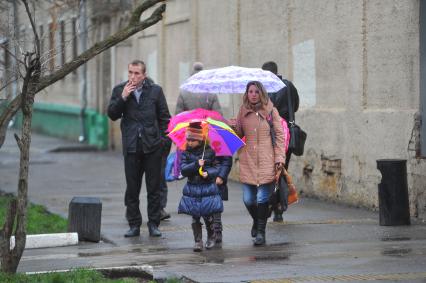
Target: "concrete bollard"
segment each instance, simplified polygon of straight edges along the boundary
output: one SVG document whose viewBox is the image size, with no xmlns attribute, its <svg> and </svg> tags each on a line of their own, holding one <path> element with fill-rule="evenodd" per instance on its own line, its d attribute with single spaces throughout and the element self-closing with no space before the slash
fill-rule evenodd
<svg viewBox="0 0 426 283">
<path fill-rule="evenodd" d="M 77 232 L 80 241 L 87 241 L 98 242 L 100 241 L 101 219 L 102 204 L 99 198 L 93 197 L 73 197 L 72 201 L 71 201 L 69 206 L 68 227 L 68 232 Z"/>
<path fill-rule="evenodd" d="M 382 177 L 381 183 L 378 185 L 379 207 L 380 225 L 383 226 L 406 225 L 410 225 L 410 216 L 408 194 L 406 160 L 390 159 L 377 160 L 377 168 L 381 171 Z"/>
</svg>

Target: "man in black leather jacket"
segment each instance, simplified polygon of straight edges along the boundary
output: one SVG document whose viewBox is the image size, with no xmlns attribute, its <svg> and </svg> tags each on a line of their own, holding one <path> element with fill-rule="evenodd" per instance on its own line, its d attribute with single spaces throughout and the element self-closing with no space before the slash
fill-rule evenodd
<svg viewBox="0 0 426 283">
<path fill-rule="evenodd" d="M 123 151 L 125 167 L 125 173 L 127 186 L 125 194 L 126 215 L 130 228 L 124 236 L 129 237 L 139 236 L 142 217 L 139 206 L 140 202 L 139 198 L 143 174 L 146 173 L 146 182 L 148 210 L 148 227 L 150 236 L 159 237 L 161 233 L 158 228 L 160 221 L 160 193 L 161 163 L 163 148 L 167 146 L 170 141 L 165 135 L 170 116 L 166 100 L 162 88 L 146 77 L 146 67 L 143 61 L 135 60 L 128 65 L 128 81 L 121 83 L 114 87 L 108 108 L 108 116 L 114 121 L 121 118 L 121 126 Z"/>
<path fill-rule="evenodd" d="M 298 92 L 296 88 L 291 81 L 282 78 L 282 76 L 278 74 L 278 69 L 277 64 L 273 61 L 269 61 L 262 64 L 262 69 L 270 71 L 276 75 L 285 83 L 286 87 L 285 87 L 274 93 L 268 93 L 269 96 L 274 106 L 278 111 L 281 117 L 285 119 L 288 124 L 289 122 L 289 113 L 288 96 L 291 92 L 291 100 L 294 113 L 298 111 L 299 105 L 299 99 Z M 282 212 L 275 208 L 274 209 L 274 216 L 273 220 L 276 222 L 283 222 Z M 286 158 L 284 168 L 288 169 L 289 164 L 292 152 L 289 149 L 286 153 Z"/>
</svg>

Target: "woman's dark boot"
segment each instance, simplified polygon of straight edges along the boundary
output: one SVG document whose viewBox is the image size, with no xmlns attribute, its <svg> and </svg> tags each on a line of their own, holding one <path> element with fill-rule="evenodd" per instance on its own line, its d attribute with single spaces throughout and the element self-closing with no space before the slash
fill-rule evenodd
<svg viewBox="0 0 426 283">
<path fill-rule="evenodd" d="M 253 220 L 253 222 L 251 230 L 251 235 L 252 237 L 256 237 L 257 231 L 257 206 L 255 205 L 251 205 L 247 206 L 246 204 L 246 207 Z"/>
<path fill-rule="evenodd" d="M 205 224 L 207 232 L 207 240 L 205 246 L 206 249 L 211 249 L 215 247 L 216 241 L 214 227 L 213 217 L 209 217 L 207 218 L 209 219 L 205 218 Z"/>
<path fill-rule="evenodd" d="M 215 237 L 216 244 L 221 244 L 222 242 L 222 233 L 223 227 L 222 229 L 221 213 L 217 213 L 213 215 L 213 217 Z"/>
<path fill-rule="evenodd" d="M 202 233 L 202 224 L 199 222 L 194 222 L 196 223 L 192 223 L 192 227 L 194 238 L 195 243 L 193 249 L 194 252 L 200 252 L 203 250 Z"/>
<path fill-rule="evenodd" d="M 268 209 L 268 203 L 260 203 L 262 204 L 258 204 L 258 215 L 257 228 L 257 232 L 256 237 L 254 241 L 254 245 L 257 246 L 265 245 L 266 241 L 265 237 L 265 233 L 267 221 Z"/>
</svg>

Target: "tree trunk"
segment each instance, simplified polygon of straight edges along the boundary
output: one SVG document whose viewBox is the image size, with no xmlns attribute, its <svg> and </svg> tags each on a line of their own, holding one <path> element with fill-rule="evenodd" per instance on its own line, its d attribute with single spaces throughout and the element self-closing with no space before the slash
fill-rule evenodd
<svg viewBox="0 0 426 283">
<path fill-rule="evenodd" d="M 9 249 L 2 250 L 2 260 L 1 271 L 8 273 L 16 273 L 17 269 L 25 247 L 26 241 L 27 204 L 28 194 L 28 183 L 29 161 L 29 156 L 31 140 L 31 127 L 33 108 L 35 93 L 35 88 L 38 84 L 40 80 L 40 75 L 41 67 L 39 58 L 36 57 L 33 61 L 32 59 L 30 65 L 28 68 L 22 89 L 22 103 L 21 107 L 23 115 L 23 122 L 21 134 L 21 139 L 16 134 L 15 136 L 20 152 L 20 164 L 18 188 L 16 221 L 15 240 L 15 246 L 11 251 L 9 246 L 5 243 L 0 244 L 9 247 Z M 8 213 L 7 223 L 14 222 L 15 217 L 14 213 Z M 10 242 L 11 233 L 1 240 Z"/>
</svg>

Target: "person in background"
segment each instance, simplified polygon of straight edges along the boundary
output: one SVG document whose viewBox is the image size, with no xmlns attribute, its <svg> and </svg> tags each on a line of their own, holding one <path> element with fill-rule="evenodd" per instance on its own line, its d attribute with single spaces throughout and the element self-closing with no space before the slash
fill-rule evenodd
<svg viewBox="0 0 426 283">
<path fill-rule="evenodd" d="M 274 105 L 277 109 L 281 117 L 284 118 L 288 126 L 289 120 L 289 113 L 288 96 L 291 92 L 291 100 L 294 113 L 298 111 L 299 105 L 299 97 L 297 89 L 291 81 L 282 78 L 282 76 L 278 74 L 278 69 L 277 64 L 273 61 L 269 61 L 262 64 L 262 69 L 270 71 L 280 78 L 284 82 L 286 86 L 277 92 L 273 93 L 268 93 L 270 99 Z M 278 222 L 283 222 L 283 211 L 279 209 L 277 205 L 273 205 L 273 209 L 274 213 L 273 221 Z M 292 153 L 291 149 L 286 152 L 286 158 L 284 166 L 287 171 Z"/>
<path fill-rule="evenodd" d="M 199 108 L 216 111 L 222 114 L 221 106 L 218 99 L 217 95 L 215 94 L 193 93 L 185 91 L 181 91 L 178 97 L 176 105 L 175 113 L 176 115 L 182 112 Z M 200 62 L 195 62 L 193 65 L 193 70 L 191 75 L 193 75 L 204 69 L 203 68 L 203 64 Z"/>
<path fill-rule="evenodd" d="M 142 216 L 140 210 L 140 193 L 144 172 L 145 176 L 147 194 L 148 228 L 150 237 L 160 237 L 161 233 L 158 227 L 160 223 L 160 196 L 161 162 L 164 147 L 170 146 L 170 141 L 165 134 L 170 117 L 167 103 L 162 88 L 147 78 L 145 62 L 138 60 L 134 60 L 128 66 L 128 80 L 119 84 L 113 88 L 112 95 L 108 107 L 108 115 L 112 121 L 121 119 L 121 127 L 125 172 L 126 181 L 127 185 L 125 195 L 126 216 L 130 229 L 125 233 L 124 237 L 134 237 L 140 235 L 140 227 L 142 223 Z"/>
<path fill-rule="evenodd" d="M 215 182 L 218 175 L 218 170 L 215 166 L 215 153 L 209 145 L 206 134 L 204 133 L 200 122 L 195 122 L 190 124 L 186 131 L 186 149 L 182 152 L 181 167 L 181 174 L 188 178 L 183 190 L 183 194 L 178 207 L 178 213 L 184 213 L 192 216 L 192 227 L 195 243 L 193 249 L 195 252 L 199 252 L 203 249 L 201 216 L 203 219 L 206 227 L 207 235 L 207 240 L 205 246 L 206 249 L 210 249 L 216 246 L 213 217 L 214 213 L 221 213 L 223 210 L 223 205 L 219 189 Z"/>
<path fill-rule="evenodd" d="M 284 165 L 285 158 L 284 145 L 284 135 L 277 109 L 273 105 L 269 98 L 267 93 L 261 82 L 256 81 L 252 81 L 247 84 L 245 93 L 243 97 L 243 101 L 236 119 L 231 119 L 227 122 L 234 128 L 236 133 L 241 137 L 246 136 L 246 145 L 240 149 L 239 156 L 239 164 L 240 180 L 242 184 L 243 192 L 243 201 L 253 221 L 251 232 L 252 237 L 255 237 L 254 246 L 265 245 L 265 233 L 269 209 L 268 204 L 271 193 L 276 182 Z M 272 120 L 273 130 L 275 137 L 275 144 L 272 143 L 270 120 Z"/>
</svg>

